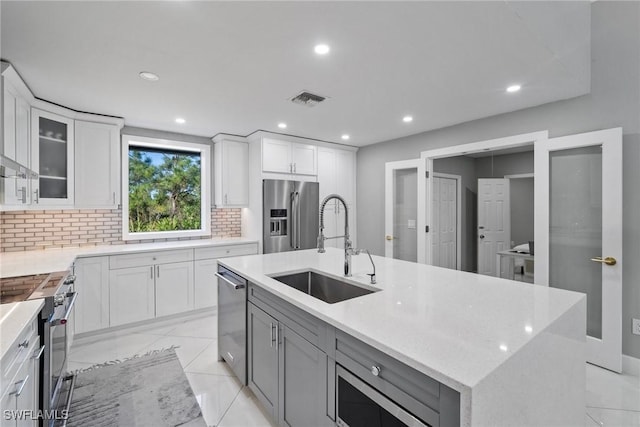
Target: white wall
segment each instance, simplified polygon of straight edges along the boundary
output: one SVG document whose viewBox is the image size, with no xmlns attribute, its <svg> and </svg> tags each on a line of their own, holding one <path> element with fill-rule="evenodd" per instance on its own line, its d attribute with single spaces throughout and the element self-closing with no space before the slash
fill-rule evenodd
<svg viewBox="0 0 640 427">
<path fill-rule="evenodd" d="M 384 198 L 379 189 L 384 187 L 384 162 L 418 158 L 422 151 L 448 146 L 549 129 L 550 136 L 554 137 L 616 127 L 623 127 L 624 161 L 623 165 L 624 183 L 624 248 L 625 260 L 623 274 L 623 353 L 640 358 L 640 336 L 631 335 L 631 317 L 640 318 L 640 263 L 633 261 L 640 259 L 640 194 L 638 187 L 640 179 L 640 88 L 640 2 L 592 2 L 592 51 L 592 76 L 591 93 L 583 96 L 465 123 L 361 148 L 357 155 L 358 168 L 357 184 L 358 226 L 359 244 L 380 255 L 384 254 Z"/>
</svg>

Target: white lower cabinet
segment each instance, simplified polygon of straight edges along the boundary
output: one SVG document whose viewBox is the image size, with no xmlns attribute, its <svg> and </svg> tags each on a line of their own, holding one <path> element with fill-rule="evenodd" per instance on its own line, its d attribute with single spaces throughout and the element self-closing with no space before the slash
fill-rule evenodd
<svg viewBox="0 0 640 427">
<path fill-rule="evenodd" d="M 116 326 L 149 319 L 155 317 L 155 293 L 154 266 L 142 266 L 112 270 L 110 272 L 109 277 L 110 299 L 109 297 L 110 326 Z"/>
<path fill-rule="evenodd" d="M 109 281 L 109 260 L 107 256 L 100 257 L 80 258 L 74 263 L 74 270 L 76 278 L 74 289 L 78 294 L 74 308 L 74 331 L 78 334 L 106 328 L 110 326 Z"/>
<path fill-rule="evenodd" d="M 181 262 L 177 263 L 164 264 L 155 266 L 155 316 L 162 316 L 174 314 L 192 310 L 194 307 L 194 267 L 193 262 Z"/>
<path fill-rule="evenodd" d="M 0 374 L 3 380 L 0 384 L 0 406 L 3 411 L 0 418 L 0 427 L 34 427 L 38 425 L 37 420 L 33 419 L 37 414 L 39 407 L 39 402 L 38 398 L 40 365 L 38 357 L 38 350 L 40 346 L 40 339 L 37 329 L 37 319 L 25 329 L 24 334 L 15 345 L 10 348 L 2 359 Z"/>
<path fill-rule="evenodd" d="M 195 278 L 194 283 L 195 309 L 217 306 L 217 281 L 214 274 L 217 272 L 217 259 L 203 259 L 194 261 L 194 274 Z"/>
</svg>

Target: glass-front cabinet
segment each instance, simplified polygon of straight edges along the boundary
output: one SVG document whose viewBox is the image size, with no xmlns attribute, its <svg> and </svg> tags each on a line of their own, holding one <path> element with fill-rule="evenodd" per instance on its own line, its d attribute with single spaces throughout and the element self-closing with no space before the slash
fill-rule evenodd
<svg viewBox="0 0 640 427">
<path fill-rule="evenodd" d="M 32 200 L 33 204 L 52 205 L 73 205 L 74 135 L 74 128 L 73 119 L 68 118 L 33 108 L 32 113 L 32 160 L 31 164 L 32 168 L 39 173 L 39 177 L 32 187 Z"/>
</svg>

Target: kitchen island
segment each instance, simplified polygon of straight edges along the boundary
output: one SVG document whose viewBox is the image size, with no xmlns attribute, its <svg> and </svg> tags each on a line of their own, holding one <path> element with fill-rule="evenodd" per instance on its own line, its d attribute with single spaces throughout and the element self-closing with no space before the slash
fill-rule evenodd
<svg viewBox="0 0 640 427">
<path fill-rule="evenodd" d="M 328 249 L 323 255 L 311 250 L 223 259 L 219 263 L 247 279 L 250 285 L 268 293 L 334 328 L 336 336 L 344 334 L 459 393 L 459 424 L 465 426 L 583 425 L 585 405 L 585 351 L 586 299 L 583 294 L 374 256 L 378 284 L 369 285 L 370 262 L 367 256 L 353 256 L 353 275 L 349 281 L 378 291 L 334 304 L 326 303 L 275 280 L 270 276 L 311 270 L 340 279 L 344 263 L 343 250 Z"/>
</svg>

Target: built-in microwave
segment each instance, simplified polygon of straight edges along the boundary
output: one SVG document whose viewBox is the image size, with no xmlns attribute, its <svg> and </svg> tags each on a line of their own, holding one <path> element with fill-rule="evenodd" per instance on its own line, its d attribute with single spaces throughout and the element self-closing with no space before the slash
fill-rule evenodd
<svg viewBox="0 0 640 427">
<path fill-rule="evenodd" d="M 341 366 L 336 364 L 337 397 L 336 414 L 337 412 L 336 423 L 338 427 L 403 427 L 407 426 L 414 427 L 427 427 L 428 425 L 407 411 Z"/>
</svg>

